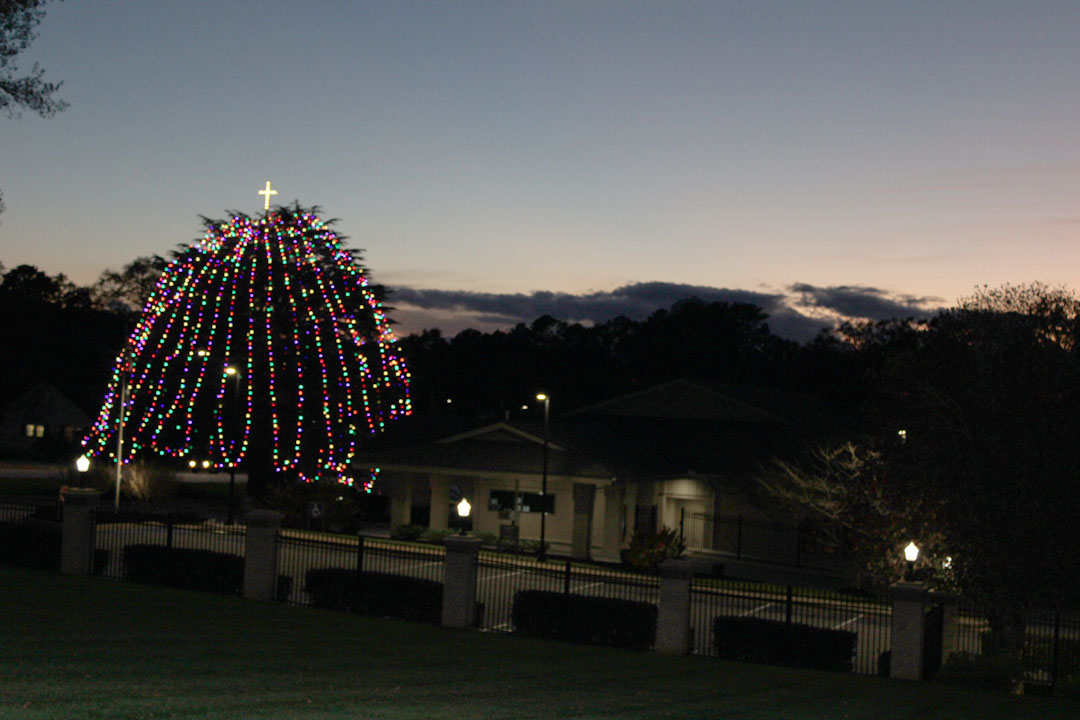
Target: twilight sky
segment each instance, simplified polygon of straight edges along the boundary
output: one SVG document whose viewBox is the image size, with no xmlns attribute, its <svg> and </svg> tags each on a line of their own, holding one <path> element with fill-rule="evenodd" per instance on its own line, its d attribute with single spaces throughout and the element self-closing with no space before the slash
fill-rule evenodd
<svg viewBox="0 0 1080 720">
<path fill-rule="evenodd" d="M 103 271 L 198 238 L 200 217 L 263 211 L 258 190 L 270 179 L 281 201 L 320 205 L 354 247 L 362 247 L 374 280 L 391 286 L 401 334 L 436 325 L 449 334 L 468 326 L 489 330 L 549 313 L 566 320 L 601 321 L 621 313 L 641 317 L 686 295 L 758 302 L 772 314 L 774 330 L 803 340 L 821 320 L 837 316 L 889 317 L 950 304 L 979 285 L 1037 281 L 1080 287 L 1080 3 L 971 1 L 521 2 L 393 2 L 262 0 L 70 0 L 49 5 L 37 39 L 19 62 L 25 70 L 38 60 L 71 106 L 53 118 L 0 119 L 0 186 L 8 209 L 0 216 L 0 259 L 8 269 L 24 262 L 88 285 Z"/>
</svg>

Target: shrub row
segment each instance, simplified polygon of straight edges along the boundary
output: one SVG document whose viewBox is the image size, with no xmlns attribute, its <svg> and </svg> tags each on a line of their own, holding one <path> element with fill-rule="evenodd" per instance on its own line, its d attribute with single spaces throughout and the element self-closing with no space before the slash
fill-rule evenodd
<svg viewBox="0 0 1080 720">
<path fill-rule="evenodd" d="M 1011 657 L 1004 653 L 994 653 L 992 632 L 985 632 L 980 636 L 980 653 L 954 652 L 944 661 L 936 679 L 946 684 L 1014 692 L 1022 683 L 1026 672 L 1047 677 L 1056 670 L 1055 687 L 1080 686 L 1080 639 L 1067 637 L 1055 638 L 1051 635 L 1027 634 L 1019 657 Z M 1057 646 L 1057 655 L 1055 668 L 1055 641 Z"/>
<path fill-rule="evenodd" d="M 0 564 L 14 565 L 38 570 L 59 571 L 61 563 L 62 541 L 62 528 L 59 523 L 31 519 L 17 522 L 0 524 Z M 108 563 L 109 550 L 96 549 L 93 556 L 93 574 L 102 575 Z"/>
<path fill-rule="evenodd" d="M 243 586 L 244 558 L 233 554 L 186 548 L 170 548 L 159 545 L 138 544 L 126 546 L 123 551 L 124 575 L 126 580 L 228 594 L 240 594 Z"/>
<path fill-rule="evenodd" d="M 657 615 L 657 607 L 650 603 L 598 597 L 574 595 L 538 590 L 517 591 L 513 599 L 512 618 L 516 632 L 526 635 L 591 644 L 640 649 L 652 648 L 655 639 Z"/>
<path fill-rule="evenodd" d="M 712 629 L 714 645 L 717 654 L 720 658 L 806 668 L 850 672 L 852 669 L 857 633 L 754 618 L 714 617 Z"/>
<path fill-rule="evenodd" d="M 1051 672 L 1053 668 L 1054 648 L 1055 641 L 1052 635 L 1036 635 L 1028 632 L 1022 652 L 1022 657 L 1026 670 L 1035 671 Z M 1059 677 L 1074 682 L 1080 680 L 1080 638 L 1063 636 L 1057 639 L 1057 649 L 1058 663 L 1057 670 Z"/>
<path fill-rule="evenodd" d="M 988 690 L 994 690 L 1012 693 L 1022 682 L 1023 670 L 1017 659 L 999 655 L 990 655 L 986 656 L 963 652 L 954 652 L 946 659 L 935 679 L 944 684 Z"/>
<path fill-rule="evenodd" d="M 43 521 L 28 520 L 19 522 L 0 524 L 0 563 L 41 570 L 58 571 L 60 567 L 61 549 L 61 528 L 59 524 Z"/>
<path fill-rule="evenodd" d="M 403 619 L 437 624 L 441 623 L 443 585 L 435 581 L 385 573 L 368 572 L 362 573 L 342 568 L 318 568 L 307 571 L 305 578 L 305 590 L 311 595 L 313 607 L 347 611 L 360 614 Z"/>
</svg>

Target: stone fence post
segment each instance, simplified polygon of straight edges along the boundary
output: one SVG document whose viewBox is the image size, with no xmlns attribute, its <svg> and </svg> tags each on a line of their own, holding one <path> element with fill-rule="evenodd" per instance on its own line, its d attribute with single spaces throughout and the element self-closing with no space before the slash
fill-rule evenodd
<svg viewBox="0 0 1080 720">
<path fill-rule="evenodd" d="M 917 681 L 922 680 L 924 640 L 924 627 L 927 601 L 929 596 L 927 587 L 924 583 L 903 581 L 891 585 L 892 608 L 890 677 L 894 679 L 912 680 Z"/>
<path fill-rule="evenodd" d="M 448 536 L 445 540 L 446 549 L 442 609 L 442 625 L 449 627 L 467 628 L 476 625 L 476 589 L 478 554 L 482 541 L 478 538 L 470 536 Z"/>
<path fill-rule="evenodd" d="M 261 601 L 273 601 L 276 595 L 278 535 L 281 524 L 281 516 L 278 512 L 267 510 L 256 510 L 248 513 L 245 517 L 246 526 L 243 589 L 243 597 Z"/>
<path fill-rule="evenodd" d="M 690 609 L 691 601 L 691 581 L 693 573 L 688 559 L 673 559 L 662 562 L 660 566 L 661 576 L 655 647 L 659 653 L 684 655 L 689 653 L 691 649 Z"/>
<path fill-rule="evenodd" d="M 93 571 L 93 561 L 95 546 L 95 531 L 93 511 L 100 497 L 100 491 L 90 488 L 65 488 L 62 492 L 63 507 L 62 516 L 61 557 L 60 569 L 63 574 L 76 575 L 91 575 Z"/>
</svg>

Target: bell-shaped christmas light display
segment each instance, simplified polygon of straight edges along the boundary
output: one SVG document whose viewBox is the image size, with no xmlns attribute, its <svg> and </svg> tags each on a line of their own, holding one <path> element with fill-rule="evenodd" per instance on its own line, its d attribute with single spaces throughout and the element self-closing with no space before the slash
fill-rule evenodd
<svg viewBox="0 0 1080 720">
<path fill-rule="evenodd" d="M 205 237 L 181 251 L 163 273 L 116 362 L 100 412 L 83 444 L 88 455 L 116 459 L 117 433 L 123 425 L 123 463 L 141 454 L 168 455 L 188 464 L 220 469 L 248 464 L 283 474 L 282 479 L 350 481 L 350 462 L 362 437 L 382 431 L 387 423 L 411 413 L 408 372 L 375 289 L 370 286 L 354 251 L 343 249 L 340 238 L 314 212 L 297 206 L 271 209 L 258 219 L 237 213 L 228 222 L 208 221 Z"/>
</svg>

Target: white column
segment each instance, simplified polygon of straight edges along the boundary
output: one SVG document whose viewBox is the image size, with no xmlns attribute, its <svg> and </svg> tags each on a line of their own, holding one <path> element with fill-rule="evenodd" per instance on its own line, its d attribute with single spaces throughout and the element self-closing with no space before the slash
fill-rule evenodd
<svg viewBox="0 0 1080 720">
<path fill-rule="evenodd" d="M 95 489 L 87 488 L 64 488 L 63 493 L 63 500 L 61 554 L 61 572 L 70 575 L 90 575 L 93 571 L 93 558 L 95 547 L 95 529 L 93 515 L 93 509 L 98 503 L 101 493 Z"/>
<path fill-rule="evenodd" d="M 269 602 L 275 600 L 277 585 L 277 564 L 278 538 L 281 522 L 280 512 L 267 510 L 254 510 L 245 516 L 246 527 L 243 596 L 250 599 Z"/>
<path fill-rule="evenodd" d="M 444 576 L 442 619 L 442 625 L 450 627 L 464 628 L 473 627 L 476 623 L 476 587 L 478 554 L 481 543 L 481 539 L 470 536 L 457 536 L 453 535 L 446 538 L 446 554 Z"/>
<path fill-rule="evenodd" d="M 928 592 L 925 583 L 904 581 L 893 584 L 890 589 L 892 604 L 890 678 L 921 681 L 923 664 L 924 627 Z"/>
<path fill-rule="evenodd" d="M 659 653 L 684 655 L 689 653 L 691 648 L 691 637 L 690 616 L 692 571 L 688 560 L 682 559 L 665 560 L 660 566 L 661 577 L 655 648 Z"/>
</svg>

